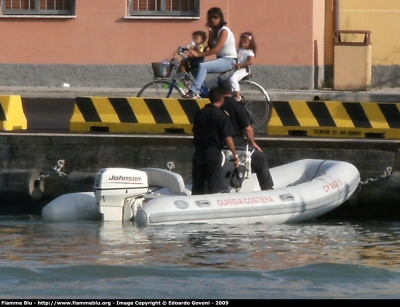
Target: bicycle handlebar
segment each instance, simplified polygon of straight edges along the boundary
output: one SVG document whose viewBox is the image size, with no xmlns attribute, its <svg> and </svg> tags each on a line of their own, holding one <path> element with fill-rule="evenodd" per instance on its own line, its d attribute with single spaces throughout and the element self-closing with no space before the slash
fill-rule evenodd
<svg viewBox="0 0 400 307">
<path fill-rule="evenodd" d="M 189 51 L 189 48 L 185 47 L 180 47 L 182 46 L 178 47 L 177 52 L 180 56 L 181 55 L 185 52 Z"/>
</svg>

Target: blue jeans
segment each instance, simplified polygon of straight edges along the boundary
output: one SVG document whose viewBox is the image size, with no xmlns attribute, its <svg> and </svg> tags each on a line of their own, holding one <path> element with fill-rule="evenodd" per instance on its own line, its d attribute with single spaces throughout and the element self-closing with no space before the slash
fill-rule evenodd
<svg viewBox="0 0 400 307">
<path fill-rule="evenodd" d="M 200 93 L 200 89 L 204 82 L 208 73 L 220 73 L 228 71 L 234 68 L 236 64 L 236 59 L 232 58 L 223 57 L 218 59 L 201 63 L 199 66 L 195 82 L 191 89 L 193 89 L 191 90 L 197 94 L 199 94 Z"/>
</svg>

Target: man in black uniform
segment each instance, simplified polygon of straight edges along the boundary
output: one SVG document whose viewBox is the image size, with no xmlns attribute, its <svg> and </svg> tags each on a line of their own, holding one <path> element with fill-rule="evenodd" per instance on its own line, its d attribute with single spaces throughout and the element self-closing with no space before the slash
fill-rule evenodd
<svg viewBox="0 0 400 307">
<path fill-rule="evenodd" d="M 226 80 L 221 80 L 218 86 L 221 88 L 225 95 L 225 100 L 223 105 L 221 108 L 229 117 L 233 126 L 234 132 L 232 136 L 236 148 L 242 147 L 245 148 L 248 141 L 250 149 L 254 147 L 255 151 L 251 157 L 251 168 L 256 174 L 261 190 L 268 190 L 273 189 L 274 183 L 270 172 L 267 158 L 260 147 L 255 143 L 254 132 L 251 122 L 250 116 L 244 105 L 233 98 L 231 86 L 230 82 Z"/>
<path fill-rule="evenodd" d="M 193 143 L 195 147 L 195 152 L 193 157 L 192 172 L 192 195 L 199 195 L 207 193 L 211 194 L 221 192 L 223 188 L 222 183 L 222 157 L 221 150 L 226 144 L 235 156 L 235 166 L 239 166 L 240 162 L 231 136 L 233 135 L 233 127 L 228 117 L 220 108 L 224 102 L 224 93 L 220 88 L 215 87 L 210 90 L 209 97 L 210 103 L 196 113 L 194 120 L 193 130 L 194 138 Z M 205 187 L 209 188 L 206 193 Z"/>
</svg>

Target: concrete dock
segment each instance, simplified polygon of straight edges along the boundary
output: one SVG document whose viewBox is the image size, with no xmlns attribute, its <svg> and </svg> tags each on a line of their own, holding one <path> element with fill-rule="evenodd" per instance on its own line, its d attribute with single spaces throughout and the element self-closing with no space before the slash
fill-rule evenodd
<svg viewBox="0 0 400 307">
<path fill-rule="evenodd" d="M 272 101 L 301 100 L 313 101 L 316 96 L 322 101 L 337 101 L 358 102 L 365 101 L 374 102 L 378 101 L 387 102 L 400 102 L 400 88 L 376 88 L 369 91 L 335 91 L 330 89 L 312 90 L 287 90 L 266 88 Z M 23 86 L 0 86 L 0 93 L 3 95 L 20 95 L 24 98 L 72 98 L 86 96 L 119 97 L 132 97 L 136 96 L 140 88 L 107 88 L 85 87 L 65 87 Z"/>
<path fill-rule="evenodd" d="M 18 201 L 8 201 L 0 200 L 0 213 L 27 214 L 40 214 L 41 207 L 52 199 L 64 193 L 91 189 L 90 176 L 105 167 L 126 167 L 130 168 L 153 167 L 165 168 L 167 163 L 171 161 L 176 165 L 175 171 L 183 175 L 185 179 L 190 180 L 191 160 L 193 152 L 192 139 L 190 135 L 163 134 L 157 135 L 151 134 L 71 133 L 68 129 L 74 103 L 74 98 L 84 96 L 129 97 L 135 96 L 136 89 L 55 88 L 0 87 L 0 94 L 17 94 L 22 96 L 24 109 L 28 122 L 28 129 L 24 131 L 0 133 L 0 156 L 1 170 L 38 170 L 44 173 L 48 172 L 58 160 L 63 159 L 66 163 L 63 171 L 67 174 L 88 174 L 89 182 L 80 185 L 71 185 L 56 177 L 48 181 L 40 201 L 22 199 Z M 256 140 L 264 150 L 272 167 L 301 159 L 310 158 L 342 160 L 352 163 L 359 169 L 363 181 L 383 174 L 387 167 L 392 167 L 393 171 L 400 171 L 400 140 L 348 139 L 338 139 L 303 137 L 272 137 L 260 134 Z M 400 188 L 389 184 L 389 179 L 384 179 L 362 186 L 356 196 L 349 202 L 327 215 L 327 217 L 345 219 L 400 219 L 400 209 L 397 205 L 400 201 Z M 366 92 L 303 91 L 285 91 L 273 90 L 269 91 L 272 101 L 298 100 L 345 101 L 398 102 L 400 98 L 400 89 L 389 89 Z"/>
</svg>

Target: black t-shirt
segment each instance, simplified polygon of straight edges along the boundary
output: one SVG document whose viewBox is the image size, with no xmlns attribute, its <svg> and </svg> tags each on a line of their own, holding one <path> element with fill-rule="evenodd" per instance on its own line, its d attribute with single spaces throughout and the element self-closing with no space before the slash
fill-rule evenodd
<svg viewBox="0 0 400 307">
<path fill-rule="evenodd" d="M 201 147 L 205 148 L 210 147 L 214 147 L 220 150 L 222 149 L 225 143 L 226 138 L 233 135 L 233 130 L 232 125 L 228 117 L 222 110 L 210 103 L 208 104 L 202 109 L 196 113 L 194 120 L 193 130 L 194 138 L 193 143 L 195 147 Z"/>
<path fill-rule="evenodd" d="M 244 139 L 244 129 L 251 125 L 251 121 L 250 116 L 247 110 L 242 103 L 238 102 L 232 97 L 226 97 L 223 105 L 221 108 L 229 117 L 232 124 L 235 133 L 231 136 L 235 139 Z"/>
</svg>

